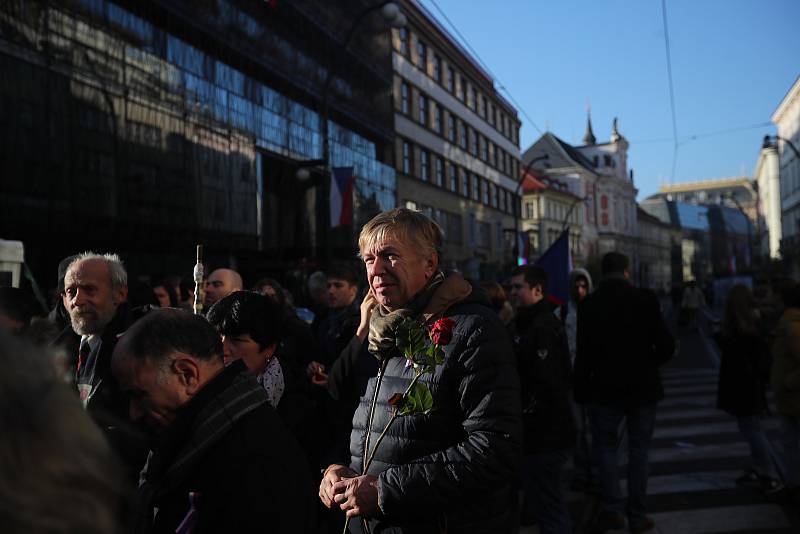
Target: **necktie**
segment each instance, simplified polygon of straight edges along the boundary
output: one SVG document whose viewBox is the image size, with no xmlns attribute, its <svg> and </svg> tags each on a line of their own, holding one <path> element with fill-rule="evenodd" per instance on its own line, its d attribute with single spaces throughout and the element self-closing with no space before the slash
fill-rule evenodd
<svg viewBox="0 0 800 534">
<path fill-rule="evenodd" d="M 79 377 L 80 371 L 82 367 L 88 358 L 91 352 L 91 348 L 87 340 L 83 339 L 81 342 L 79 350 L 76 368 L 76 379 Z"/>
</svg>

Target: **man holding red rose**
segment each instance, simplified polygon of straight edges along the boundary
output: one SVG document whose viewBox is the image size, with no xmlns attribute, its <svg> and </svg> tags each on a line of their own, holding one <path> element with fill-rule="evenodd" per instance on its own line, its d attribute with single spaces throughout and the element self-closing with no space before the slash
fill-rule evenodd
<svg viewBox="0 0 800 534">
<path fill-rule="evenodd" d="M 369 321 L 368 350 L 379 361 L 379 375 L 371 379 L 354 415 L 349 466 L 335 463 L 326 470 L 318 492 L 325 506 L 341 508 L 350 519 L 351 532 L 363 532 L 367 524 L 372 532 L 426 534 L 448 530 L 464 532 L 512 532 L 514 493 L 511 483 L 519 465 L 521 442 L 521 415 L 518 379 L 511 340 L 482 290 L 477 292 L 458 274 L 446 275 L 438 269 L 443 234 L 437 224 L 418 212 L 400 208 L 380 214 L 364 226 L 359 237 L 360 254 L 366 265 L 369 286 L 377 302 Z M 409 389 L 416 372 L 398 348 L 398 335 L 409 318 L 430 329 L 431 341 L 443 349 L 444 361 L 417 379 L 431 391 L 434 407 L 428 414 L 416 413 L 399 418 L 380 438 L 393 413 L 389 401 Z M 365 474 L 362 469 L 374 449 L 374 457 Z"/>
</svg>

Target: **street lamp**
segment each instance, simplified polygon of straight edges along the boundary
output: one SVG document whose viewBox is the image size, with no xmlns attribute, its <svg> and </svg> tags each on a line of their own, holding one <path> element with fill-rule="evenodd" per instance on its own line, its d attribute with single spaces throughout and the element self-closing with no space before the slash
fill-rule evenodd
<svg viewBox="0 0 800 534">
<path fill-rule="evenodd" d="M 569 218 L 571 214 L 574 209 L 579 203 L 588 201 L 590 197 L 585 195 L 584 197 L 580 197 L 575 199 L 571 204 L 567 211 L 565 216 L 562 222 L 562 226 L 561 231 L 562 232 L 567 229 Z"/>
<path fill-rule="evenodd" d="M 791 140 L 782 137 L 777 135 L 765 135 L 763 141 L 762 148 L 769 148 L 773 146 L 773 141 L 779 140 L 785 142 L 793 151 L 798 159 L 800 159 L 800 152 L 792 142 Z"/>
<path fill-rule="evenodd" d="M 516 205 L 518 209 L 515 209 L 514 224 L 514 243 L 513 247 L 514 253 L 514 263 L 518 262 L 519 254 L 519 220 L 521 216 L 521 200 L 519 196 L 525 177 L 532 167 L 534 163 L 545 160 L 549 160 L 549 154 L 545 154 L 531 159 L 527 164 L 519 178 L 515 192 Z"/>
<path fill-rule="evenodd" d="M 307 167 L 322 166 L 323 179 L 320 185 L 320 196 L 317 207 L 321 218 L 317 227 L 321 229 L 320 238 L 328 232 L 330 223 L 329 206 L 327 200 L 330 195 L 330 177 L 331 171 L 329 129 L 329 105 L 330 89 L 337 66 L 334 61 L 328 68 L 323 83 L 321 94 L 320 115 L 322 143 L 322 157 L 317 160 L 310 160 L 298 163 L 299 168 L 296 172 L 296 177 L 300 180 L 308 180 L 310 174 Z M 401 28 L 407 24 L 407 18 L 400 10 L 398 4 L 393 1 L 388 0 L 369 7 L 360 12 L 355 18 L 347 32 L 341 48 L 345 53 L 353 39 L 360 24 L 370 14 L 379 10 L 386 24 L 392 28 Z M 324 257 L 327 260 L 330 256 L 331 239 L 325 238 Z"/>
</svg>

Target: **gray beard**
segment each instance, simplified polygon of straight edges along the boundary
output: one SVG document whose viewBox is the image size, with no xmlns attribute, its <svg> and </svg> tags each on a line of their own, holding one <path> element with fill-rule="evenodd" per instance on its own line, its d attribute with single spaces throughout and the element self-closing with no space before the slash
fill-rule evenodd
<svg viewBox="0 0 800 534">
<path fill-rule="evenodd" d="M 98 335 L 102 333 L 104 329 L 110 321 L 112 317 L 105 317 L 99 314 L 97 318 L 81 317 L 76 317 L 70 314 L 71 325 L 75 333 L 82 336 Z"/>
</svg>

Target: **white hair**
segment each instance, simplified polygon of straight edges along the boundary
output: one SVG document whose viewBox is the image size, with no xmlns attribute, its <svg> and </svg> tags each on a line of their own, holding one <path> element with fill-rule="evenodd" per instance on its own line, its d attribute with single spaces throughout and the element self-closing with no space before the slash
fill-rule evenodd
<svg viewBox="0 0 800 534">
<path fill-rule="evenodd" d="M 117 253 L 109 253 L 101 254 L 91 251 L 86 251 L 76 256 L 69 266 L 67 272 L 75 265 L 80 262 L 88 260 L 96 260 L 103 261 L 108 267 L 111 285 L 113 291 L 128 286 L 128 279 L 126 270 L 121 259 Z"/>
</svg>

